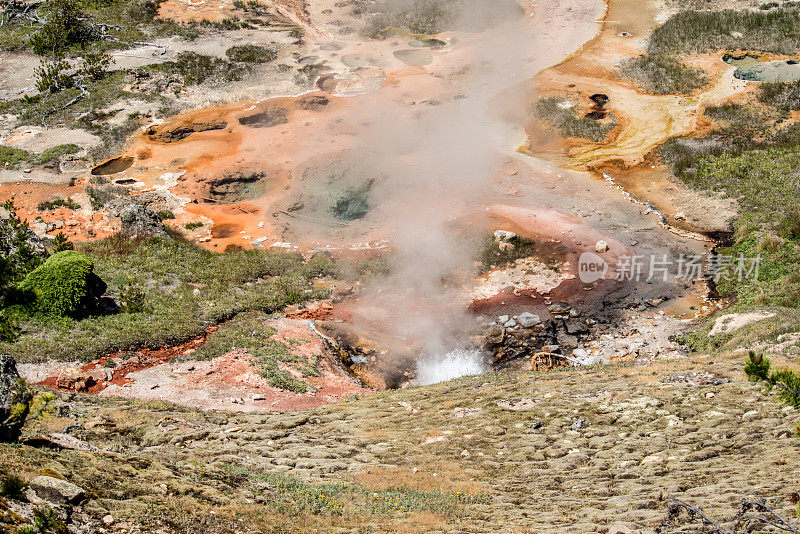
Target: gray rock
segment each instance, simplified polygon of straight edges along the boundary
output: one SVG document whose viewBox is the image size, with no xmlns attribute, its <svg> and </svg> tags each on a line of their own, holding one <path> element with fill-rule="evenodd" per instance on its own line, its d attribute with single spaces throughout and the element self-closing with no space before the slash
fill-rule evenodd
<svg viewBox="0 0 800 534">
<path fill-rule="evenodd" d="M 39 448 L 46 447 L 54 449 L 79 450 L 82 451 L 98 451 L 98 449 L 89 443 L 67 434 L 61 433 L 52 433 L 47 436 L 38 436 L 24 440 L 24 444 Z"/>
<path fill-rule="evenodd" d="M 38 497 L 47 501 L 58 504 L 77 504 L 85 498 L 85 490 L 65 480 L 55 478 L 47 476 L 38 476 L 31 480 L 29 485 Z"/>
<path fill-rule="evenodd" d="M 518 236 L 514 232 L 502 230 L 496 230 L 494 233 L 494 237 L 496 241 L 501 242 L 510 242 Z"/>
<path fill-rule="evenodd" d="M 568 314 L 572 307 L 572 306 L 565 302 L 557 302 L 548 306 L 548 311 L 553 315 L 561 315 Z"/>
<path fill-rule="evenodd" d="M 497 322 L 501 324 L 503 324 L 509 321 L 509 316 L 507 315 L 502 315 L 498 317 Z"/>
<path fill-rule="evenodd" d="M 580 348 L 578 348 L 574 350 L 573 349 L 571 357 L 568 357 L 569 362 L 574 366 L 592 366 L 601 364 L 603 360 L 600 356 L 594 356 L 590 354 L 585 350 Z"/>
<path fill-rule="evenodd" d="M 29 405 L 32 395 L 28 391 L 17 370 L 14 358 L 9 355 L 0 355 L 0 442 L 16 442 L 19 438 L 23 426 L 29 410 Z"/>
<path fill-rule="evenodd" d="M 149 208 L 142 205 L 133 203 L 122 209 L 119 216 L 121 223 L 121 234 L 132 237 L 139 236 L 167 238 L 167 235 L 160 217 Z"/>
<path fill-rule="evenodd" d="M 517 326 L 517 322 L 512 319 L 503 324 L 507 328 L 513 328 Z"/>
<path fill-rule="evenodd" d="M 532 314 L 528 312 L 524 312 L 517 317 L 517 320 L 520 325 L 526 328 L 532 327 L 536 325 L 541 323 L 540 316 Z"/>
</svg>

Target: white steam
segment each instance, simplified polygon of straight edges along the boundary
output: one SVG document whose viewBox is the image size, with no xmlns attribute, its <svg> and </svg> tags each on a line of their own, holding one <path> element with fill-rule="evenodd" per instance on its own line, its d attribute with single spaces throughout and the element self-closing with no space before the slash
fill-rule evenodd
<svg viewBox="0 0 800 534">
<path fill-rule="evenodd" d="M 482 374 L 487 370 L 480 351 L 474 350 L 457 349 L 443 355 L 439 355 L 419 361 L 417 365 L 417 382 L 421 385 L 430 385 L 455 379 L 461 377 Z"/>
</svg>

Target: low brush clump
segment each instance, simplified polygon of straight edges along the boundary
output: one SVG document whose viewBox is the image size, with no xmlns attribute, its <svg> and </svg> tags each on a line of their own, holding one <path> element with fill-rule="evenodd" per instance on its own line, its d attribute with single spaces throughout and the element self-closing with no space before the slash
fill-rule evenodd
<svg viewBox="0 0 800 534">
<path fill-rule="evenodd" d="M 703 70 L 690 67 L 678 59 L 668 56 L 641 55 L 627 61 L 620 70 L 620 75 L 632 81 L 647 92 L 653 94 L 688 94 L 704 87 L 707 83 L 707 76 Z"/>
<path fill-rule="evenodd" d="M 748 9 L 709 11 L 683 11 L 674 15 L 663 24 L 655 29 L 649 41 L 647 52 L 651 55 L 694 54 L 726 50 L 747 50 L 781 54 L 796 54 L 800 49 L 800 11 L 792 7 L 766 11 L 753 11 Z"/>
<path fill-rule="evenodd" d="M 247 45 L 239 45 L 231 47 L 226 50 L 226 55 L 228 59 L 235 62 L 252 63 L 267 63 L 273 61 L 277 56 L 276 51 L 266 47 L 249 44 Z"/>
<path fill-rule="evenodd" d="M 602 142 L 617 125 L 610 114 L 608 119 L 598 120 L 588 117 L 581 117 L 577 110 L 577 104 L 571 100 L 554 96 L 540 99 L 536 104 L 535 111 L 538 117 L 560 132 L 562 136 L 569 137 L 583 138 L 595 142 Z"/>
<path fill-rule="evenodd" d="M 80 209 L 81 206 L 77 202 L 70 198 L 57 198 L 42 202 L 37 205 L 37 211 L 48 211 L 63 208 L 71 210 L 75 210 Z"/>
<path fill-rule="evenodd" d="M 800 81 L 796 82 L 784 83 L 766 83 L 760 84 L 758 92 L 758 100 L 762 103 L 784 111 L 795 111 L 800 110 Z"/>
<path fill-rule="evenodd" d="M 175 61 L 169 61 L 154 65 L 149 68 L 157 71 L 180 74 L 185 85 L 197 85 L 206 82 L 222 83 L 241 80 L 247 69 L 234 63 L 219 58 L 198 54 L 194 52 L 180 52 Z"/>
</svg>

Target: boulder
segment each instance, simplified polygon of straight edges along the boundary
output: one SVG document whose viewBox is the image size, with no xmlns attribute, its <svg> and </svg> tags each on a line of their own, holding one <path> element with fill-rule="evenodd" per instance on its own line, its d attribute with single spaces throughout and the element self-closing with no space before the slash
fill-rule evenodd
<svg viewBox="0 0 800 534">
<path fill-rule="evenodd" d="M 98 449 L 89 443 L 68 434 L 60 433 L 51 433 L 50 435 L 44 436 L 37 436 L 24 440 L 24 444 L 30 446 L 40 448 L 47 448 L 59 450 L 97 451 Z"/>
<path fill-rule="evenodd" d="M 518 236 L 514 232 L 502 230 L 496 230 L 494 233 L 494 237 L 496 241 L 500 242 L 504 242 L 508 243 L 515 239 Z"/>
<path fill-rule="evenodd" d="M 90 374 L 77 367 L 64 368 L 60 371 L 56 380 L 56 387 L 73 391 L 84 392 L 97 383 L 96 378 Z"/>
<path fill-rule="evenodd" d="M 517 317 L 517 321 L 522 327 L 529 328 L 541 323 L 542 322 L 539 316 L 528 312 L 524 312 Z"/>
<path fill-rule="evenodd" d="M 47 476 L 38 476 L 30 481 L 29 485 L 39 498 L 55 504 L 67 504 L 72 505 L 80 503 L 86 497 L 85 490 L 65 480 L 60 479 Z"/>
<path fill-rule="evenodd" d="M 596 243 L 595 247 L 595 251 L 598 253 L 604 253 L 608 251 L 609 247 L 606 241 L 601 240 Z"/>
<path fill-rule="evenodd" d="M 601 364 L 603 361 L 601 357 L 592 355 L 585 350 L 580 348 L 578 348 L 572 351 L 572 355 L 568 359 L 573 366 L 592 366 Z"/>
<path fill-rule="evenodd" d="M 9 355 L 0 355 L 0 442 L 16 442 L 19 438 L 23 426 L 29 410 L 29 406 L 32 396 L 28 391 L 16 368 L 16 363 L 13 357 Z"/>
<path fill-rule="evenodd" d="M 486 335 L 485 338 L 486 343 L 492 345 L 498 345 L 502 344 L 505 338 L 505 328 L 498 326 L 490 329 L 489 330 Z"/>
<path fill-rule="evenodd" d="M 149 208 L 140 204 L 132 203 L 123 208 L 120 213 L 121 228 L 120 234 L 130 237 L 149 237 L 168 238 L 161 219 L 158 215 Z"/>
</svg>

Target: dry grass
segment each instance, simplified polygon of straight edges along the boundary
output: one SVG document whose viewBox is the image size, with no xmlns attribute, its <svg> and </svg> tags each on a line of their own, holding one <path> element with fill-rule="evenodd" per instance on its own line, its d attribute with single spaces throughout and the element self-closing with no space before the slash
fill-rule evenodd
<svg viewBox="0 0 800 534">
<path fill-rule="evenodd" d="M 422 491 L 458 492 L 468 494 L 478 494 L 485 490 L 483 486 L 464 473 L 462 468 L 456 463 L 433 459 L 427 463 L 423 462 L 417 468 L 417 472 L 410 468 L 405 467 L 385 468 L 381 467 L 369 469 L 353 477 L 354 481 L 368 488 L 378 491 L 385 491 L 402 487 Z"/>
</svg>

